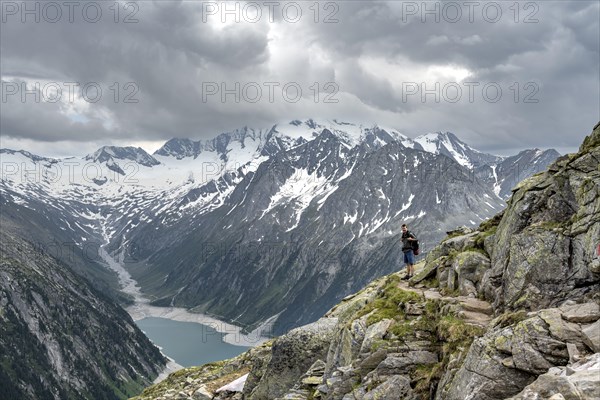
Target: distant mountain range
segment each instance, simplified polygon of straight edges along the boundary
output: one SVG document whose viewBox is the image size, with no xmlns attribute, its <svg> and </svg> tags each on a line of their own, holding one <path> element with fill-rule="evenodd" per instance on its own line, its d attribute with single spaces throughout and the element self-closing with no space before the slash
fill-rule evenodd
<svg viewBox="0 0 600 400">
<path fill-rule="evenodd" d="M 275 125 L 268 129 L 243 128 L 219 135 L 210 140 L 171 139 L 151 156 L 141 148 L 106 146 L 83 158 L 49 159 L 25 152 L 1 149 L 3 179 L 0 183 L 0 204 L 9 221 L 32 240 L 45 244 L 54 237 L 81 250 L 92 243 L 107 243 L 107 248 L 122 258 L 147 295 L 156 299 L 154 304 L 183 306 L 252 328 L 268 321 L 275 324 L 274 334 L 317 318 L 340 299 L 376 277 L 401 268 L 398 238 L 401 223 L 408 223 L 421 240 L 425 252 L 442 237 L 447 230 L 463 224 L 473 226 L 502 210 L 514 184 L 544 169 L 560 155 L 554 150 L 525 150 L 513 157 L 500 157 L 475 150 L 449 132 L 439 132 L 410 139 L 393 129 L 334 121 L 320 122 L 308 120 Z M 116 285 L 99 261 L 85 257 L 77 272 L 87 275 L 106 290 Z"/>
</svg>

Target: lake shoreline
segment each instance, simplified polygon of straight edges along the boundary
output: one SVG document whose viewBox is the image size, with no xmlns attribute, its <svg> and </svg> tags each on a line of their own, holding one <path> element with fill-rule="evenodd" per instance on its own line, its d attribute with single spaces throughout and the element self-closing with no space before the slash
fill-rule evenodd
<svg viewBox="0 0 600 400">
<path fill-rule="evenodd" d="M 135 322 L 149 317 L 162 318 L 182 322 L 191 322 L 201 324 L 213 328 L 218 332 L 224 334 L 223 341 L 234 346 L 251 347 L 260 345 L 270 339 L 253 333 L 247 334 L 242 334 L 242 328 L 203 314 L 197 313 L 193 313 L 184 308 L 174 307 L 161 307 L 153 306 L 147 303 L 136 303 L 127 307 L 126 310 Z"/>
<path fill-rule="evenodd" d="M 117 273 L 122 293 L 133 297 L 134 303 L 124 308 L 132 318 L 136 322 L 149 317 L 162 318 L 174 321 L 195 323 L 211 327 L 223 335 L 223 342 L 235 346 L 248 347 L 255 347 L 270 339 L 259 334 L 263 331 L 259 328 L 249 334 L 243 334 L 241 327 L 234 325 L 200 313 L 194 313 L 184 308 L 176 307 L 159 307 L 151 305 L 149 299 L 145 297 L 137 283 L 128 271 L 101 246 L 100 255 L 110 269 Z M 165 379 L 172 373 L 184 368 L 171 358 L 163 353 L 161 348 L 161 352 L 168 360 L 164 369 L 154 381 L 155 384 Z M 160 345 L 153 342 L 159 349 Z M 108 238 L 105 234 L 106 245 Z"/>
</svg>

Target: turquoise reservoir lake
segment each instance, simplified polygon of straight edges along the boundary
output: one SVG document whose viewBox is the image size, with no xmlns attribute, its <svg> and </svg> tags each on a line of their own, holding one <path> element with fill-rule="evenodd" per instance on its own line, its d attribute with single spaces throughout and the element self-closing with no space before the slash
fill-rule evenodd
<svg viewBox="0 0 600 400">
<path fill-rule="evenodd" d="M 233 345 L 223 342 L 223 335 L 210 326 L 192 322 L 181 322 L 162 318 L 149 317 L 135 322 L 157 346 L 161 347 L 163 353 L 170 357 L 177 363 L 185 367 L 201 365 L 210 362 L 217 361 L 234 357 L 246 351 L 249 347 Z"/>
</svg>

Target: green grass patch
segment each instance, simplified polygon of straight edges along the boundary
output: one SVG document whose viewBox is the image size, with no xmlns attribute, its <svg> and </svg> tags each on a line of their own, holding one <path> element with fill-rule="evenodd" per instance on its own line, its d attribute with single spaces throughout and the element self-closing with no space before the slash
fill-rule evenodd
<svg viewBox="0 0 600 400">
<path fill-rule="evenodd" d="M 523 310 L 521 310 L 514 312 L 507 312 L 499 316 L 493 320 L 493 328 L 498 328 L 496 327 L 502 328 L 519 323 L 527 318 L 527 312 Z"/>
<path fill-rule="evenodd" d="M 497 228 L 501 221 L 504 214 L 504 210 L 491 218 L 482 222 L 480 225 L 478 230 L 484 232 L 495 232 Z"/>
<path fill-rule="evenodd" d="M 460 354 L 460 357 L 464 357 L 468 348 L 469 348 L 475 338 L 484 334 L 485 330 L 484 328 L 465 323 L 463 320 L 452 315 L 445 315 L 436 320 L 437 329 L 436 333 L 441 347 L 441 361 L 435 364 L 418 366 L 411 377 L 416 383 L 414 389 L 416 394 L 422 398 L 428 398 L 430 389 L 434 385 L 440 380 L 450 361 L 453 355 Z"/>
<path fill-rule="evenodd" d="M 497 226 L 493 226 L 491 229 L 481 232 L 476 236 L 475 241 L 475 248 L 483 250 L 484 248 L 486 238 L 490 236 L 495 234 L 497 230 Z"/>
<path fill-rule="evenodd" d="M 413 374 L 412 379 L 417 382 L 414 388 L 414 391 L 419 394 L 422 394 L 421 398 L 429 398 L 430 389 L 434 384 L 440 380 L 443 374 L 444 370 L 441 363 L 437 363 L 432 365 L 421 365 L 417 367 Z"/>
<path fill-rule="evenodd" d="M 369 326 L 385 319 L 394 319 L 398 317 L 404 318 L 404 305 L 409 302 L 418 302 L 422 300 L 420 295 L 410 291 L 406 291 L 398 287 L 400 281 L 400 277 L 396 275 L 391 275 L 385 281 L 385 285 L 375 299 L 360 310 L 358 312 L 352 320 L 360 318 L 365 315 L 372 313 L 367 319 L 367 325 Z"/>
<path fill-rule="evenodd" d="M 462 319 L 451 315 L 447 315 L 440 318 L 438 326 L 438 336 L 444 343 L 444 353 L 450 354 L 456 351 L 460 347 L 468 347 L 474 338 L 483 335 L 485 331 L 485 328 L 465 323 Z"/>
<path fill-rule="evenodd" d="M 476 243 L 474 248 L 473 246 L 465 248 L 464 251 L 465 252 L 470 251 L 479 253 L 489 258 L 489 256 L 487 252 L 482 248 L 484 247 L 476 247 L 477 245 L 477 243 Z"/>
</svg>

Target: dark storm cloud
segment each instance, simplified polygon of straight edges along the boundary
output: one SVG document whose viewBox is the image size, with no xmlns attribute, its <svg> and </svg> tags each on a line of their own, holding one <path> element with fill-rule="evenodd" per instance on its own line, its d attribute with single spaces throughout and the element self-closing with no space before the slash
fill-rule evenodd
<svg viewBox="0 0 600 400">
<path fill-rule="evenodd" d="M 15 78 L 35 82 L 97 82 L 104 91 L 100 102 L 68 108 L 63 103 L 38 103 L 15 94 L 2 103 L 1 129 L 3 138 L 23 138 L 42 142 L 110 140 L 152 141 L 180 137 L 212 137 L 218 132 L 246 125 L 262 128 L 299 115 L 331 119 L 350 114 L 358 121 L 377 121 L 412 136 L 434 130 L 452 130 L 469 143 L 491 152 L 527 147 L 575 147 L 600 117 L 599 5 L 596 1 L 562 2 L 520 2 L 517 21 L 512 3 L 500 3 L 503 16 L 493 23 L 483 12 L 484 1 L 475 9 L 471 23 L 465 6 L 459 22 L 448 21 L 455 14 L 428 15 L 421 21 L 423 2 L 338 2 L 334 8 L 322 7 L 316 23 L 312 3 L 302 3 L 303 16 L 297 23 L 282 17 L 281 5 L 274 14 L 276 22 L 268 22 L 266 6 L 261 21 L 221 24 L 218 15 L 203 14 L 209 2 L 140 2 L 138 11 L 120 2 L 119 23 L 114 22 L 113 2 L 103 3 L 103 17 L 96 23 L 88 23 L 76 12 L 73 24 L 63 18 L 56 23 L 21 22 L 20 15 L 6 15 L 4 1 L 0 43 L 2 80 L 8 84 Z M 403 84 L 457 81 L 461 70 L 468 71 L 467 81 L 498 84 L 503 90 L 502 102 L 489 102 L 479 96 L 472 102 L 440 102 L 402 93 Z M 263 88 L 262 97 L 254 103 L 228 95 L 223 103 L 219 94 L 206 98 L 203 94 L 207 82 L 223 83 L 228 89 L 253 81 Z M 295 83 L 303 89 L 303 99 L 296 103 L 283 100 L 278 86 L 274 101 L 269 101 L 264 82 Z M 335 82 L 339 87 L 338 104 L 315 103 L 312 87 L 316 81 L 322 93 L 324 83 Z M 132 93 L 123 86 L 131 81 L 135 86 L 137 103 L 124 103 L 124 96 Z M 523 103 L 528 83 L 536 84 L 535 103 Z M 515 81 L 520 89 L 518 101 L 510 101 Z M 123 18 L 134 10 L 136 23 L 123 23 Z M 116 81 L 120 91 L 116 102 L 111 87 Z M 322 23 L 329 14 L 338 23 Z M 417 5 L 417 15 L 406 13 Z"/>
</svg>

